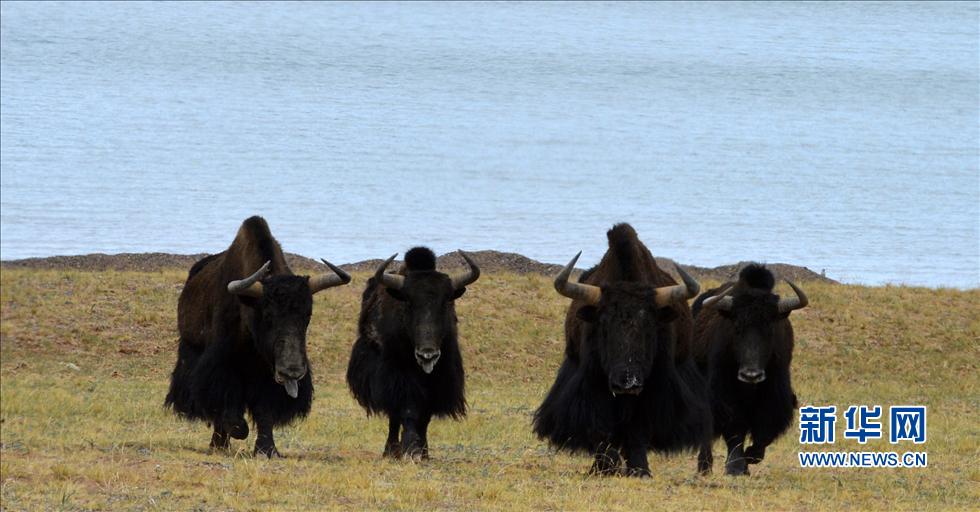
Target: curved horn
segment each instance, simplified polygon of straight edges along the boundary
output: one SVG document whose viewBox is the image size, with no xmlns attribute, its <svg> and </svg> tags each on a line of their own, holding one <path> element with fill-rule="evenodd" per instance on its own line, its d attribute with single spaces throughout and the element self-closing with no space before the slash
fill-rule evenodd
<svg viewBox="0 0 980 512">
<path fill-rule="evenodd" d="M 258 298 L 262 296 L 263 290 L 261 280 L 267 274 L 272 260 L 268 261 L 252 275 L 244 279 L 232 281 L 227 285 L 228 292 L 238 295 L 243 295 Z"/>
<path fill-rule="evenodd" d="M 311 295 L 331 287 L 347 284 L 351 281 L 350 275 L 321 257 L 322 262 L 331 269 L 332 274 L 322 274 L 309 278 L 309 286 Z"/>
<path fill-rule="evenodd" d="M 451 276 L 452 285 L 455 290 L 460 289 L 476 281 L 480 276 L 480 269 L 474 262 L 471 257 L 461 250 L 458 250 L 458 252 L 470 267 L 469 271 L 456 275 Z"/>
<path fill-rule="evenodd" d="M 675 269 L 680 276 L 684 284 L 660 287 L 655 289 L 655 299 L 657 307 L 664 307 L 668 305 L 685 301 L 697 295 L 700 289 L 700 286 L 695 279 L 685 272 L 680 266 L 675 263 Z"/>
<path fill-rule="evenodd" d="M 726 311 L 730 311 L 733 303 L 732 297 L 726 295 L 734 286 L 735 282 L 731 282 L 724 285 L 713 293 L 716 293 L 714 295 L 702 302 L 702 307 Z"/>
<path fill-rule="evenodd" d="M 784 279 L 789 286 L 793 289 L 797 296 L 798 297 L 780 299 L 778 306 L 779 313 L 787 313 L 791 311 L 804 308 L 808 305 L 808 299 L 805 293 L 792 282 L 788 279 Z"/>
<path fill-rule="evenodd" d="M 601 297 L 601 288 L 593 285 L 574 282 L 569 282 L 569 277 L 574 266 L 581 254 L 581 250 L 562 270 L 555 278 L 554 285 L 558 293 L 566 297 L 578 300 L 582 300 L 591 305 L 597 305 Z"/>
<path fill-rule="evenodd" d="M 381 283 L 386 287 L 398 290 L 401 289 L 404 284 L 404 276 L 394 274 L 386 273 L 385 270 L 396 257 L 398 253 L 395 253 L 381 264 L 374 275 L 376 281 Z"/>
</svg>

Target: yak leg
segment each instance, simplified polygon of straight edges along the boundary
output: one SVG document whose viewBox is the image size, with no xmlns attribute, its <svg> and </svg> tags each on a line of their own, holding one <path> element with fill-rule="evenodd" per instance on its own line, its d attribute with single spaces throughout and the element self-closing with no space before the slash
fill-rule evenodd
<svg viewBox="0 0 980 512">
<path fill-rule="evenodd" d="M 622 462 L 622 458 L 618 450 L 610 444 L 606 442 L 601 442 L 595 450 L 594 460 L 593 464 L 589 471 L 589 475 L 608 476 L 618 474 L 621 469 Z"/>
<path fill-rule="evenodd" d="M 227 450 L 230 446 L 228 433 L 219 425 L 215 424 L 211 440 L 210 447 L 213 450 Z"/>
<path fill-rule="evenodd" d="M 745 450 L 745 456 L 747 464 L 756 464 L 760 462 L 764 459 L 766 449 L 769 444 L 763 445 L 757 444 L 753 439 L 753 444 Z"/>
<path fill-rule="evenodd" d="M 756 429 L 752 428 L 752 445 L 745 449 L 745 457 L 748 464 L 756 464 L 760 462 L 764 459 L 766 448 L 773 442 L 778 435 L 770 429 Z M 762 430 L 761 434 L 757 435 L 757 430 Z"/>
<path fill-rule="evenodd" d="M 749 473 L 743 447 L 744 445 L 745 433 L 733 433 L 725 435 L 725 440 L 728 452 L 726 463 L 726 475 L 748 475 Z"/>
<path fill-rule="evenodd" d="M 757 436 L 755 431 L 752 432 L 752 445 L 745 450 L 745 456 L 748 464 L 756 464 L 760 462 L 764 459 L 766 450 L 769 445 L 774 442 L 778 434 L 767 429 L 761 434 Z"/>
<path fill-rule="evenodd" d="M 713 439 L 707 439 L 702 444 L 698 456 L 698 473 L 702 475 L 710 474 L 713 466 L 713 455 L 712 451 Z"/>
<path fill-rule="evenodd" d="M 253 414 L 258 432 L 255 444 L 254 453 L 255 456 L 264 455 L 270 458 L 282 458 L 283 456 L 278 451 L 275 445 L 273 431 L 273 423 L 272 419 L 258 412 L 253 410 Z"/>
<path fill-rule="evenodd" d="M 399 442 L 399 434 L 401 426 L 400 419 L 396 416 L 389 416 L 389 427 L 387 440 L 384 448 L 383 455 L 384 458 L 394 458 L 396 459 L 401 457 L 401 448 Z"/>
<path fill-rule="evenodd" d="M 420 460 L 422 457 L 422 439 L 419 433 L 419 428 L 420 420 L 418 410 L 412 407 L 408 407 L 403 411 L 402 418 L 402 429 L 401 450 L 403 456 L 407 456 L 415 460 Z"/>
<path fill-rule="evenodd" d="M 207 411 L 212 424 L 231 437 L 237 439 L 244 439 L 248 437 L 249 429 L 245 416 L 246 403 L 244 395 L 244 385 L 223 346 L 212 346 L 211 350 L 207 348 L 192 373 L 193 385 L 191 391 L 198 406 Z"/>
<path fill-rule="evenodd" d="M 418 430 L 421 442 L 421 460 L 428 460 L 429 458 L 428 442 L 427 437 L 427 430 L 432 417 L 431 414 L 422 414 L 418 423 Z"/>
<path fill-rule="evenodd" d="M 624 454 L 626 461 L 626 466 L 625 475 L 634 477 L 649 478 L 651 475 L 647 457 L 647 447 L 645 443 L 634 440 L 624 447 Z"/>
<path fill-rule="evenodd" d="M 233 438 L 242 440 L 248 438 L 249 429 L 244 417 L 244 408 L 231 411 L 227 411 L 222 415 L 221 430 Z"/>
</svg>

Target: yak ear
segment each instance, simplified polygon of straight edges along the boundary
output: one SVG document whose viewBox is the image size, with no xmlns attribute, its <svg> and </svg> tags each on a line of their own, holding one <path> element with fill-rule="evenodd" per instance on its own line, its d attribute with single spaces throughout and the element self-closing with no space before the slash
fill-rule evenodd
<svg viewBox="0 0 980 512">
<path fill-rule="evenodd" d="M 581 307 L 577 310 L 576 315 L 580 320 L 590 323 L 594 323 L 597 319 L 598 315 L 598 310 L 595 306 L 591 305 L 586 305 Z"/>
<path fill-rule="evenodd" d="M 453 299 L 454 300 L 459 298 L 464 294 L 466 290 L 465 285 L 464 287 L 460 287 L 459 289 L 454 290 Z"/>
<path fill-rule="evenodd" d="M 677 311 L 671 306 L 664 306 L 666 307 L 659 308 L 657 312 L 657 317 L 660 322 L 664 323 L 668 323 L 673 321 L 677 319 L 678 317 Z"/>
<path fill-rule="evenodd" d="M 386 287 L 384 288 L 388 295 L 397 300 L 402 301 L 406 301 L 407 297 L 403 294 L 401 290 L 398 290 L 391 288 Z"/>
</svg>

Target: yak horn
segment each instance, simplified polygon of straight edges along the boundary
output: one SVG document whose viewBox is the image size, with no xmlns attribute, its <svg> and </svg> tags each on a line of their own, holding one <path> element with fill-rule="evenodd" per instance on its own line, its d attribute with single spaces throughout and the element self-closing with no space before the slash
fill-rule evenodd
<svg viewBox="0 0 980 512">
<path fill-rule="evenodd" d="M 321 261 L 332 270 L 332 274 L 322 274 L 309 278 L 309 286 L 311 295 L 331 287 L 347 284 L 351 281 L 350 275 L 321 257 Z"/>
<path fill-rule="evenodd" d="M 262 296 L 263 290 L 262 284 L 260 281 L 267 273 L 270 267 L 271 261 L 267 261 L 264 265 L 253 274 L 244 279 L 232 281 L 227 285 L 228 292 L 238 295 L 243 295 L 258 298 Z"/>
<path fill-rule="evenodd" d="M 469 271 L 461 274 L 451 276 L 451 280 L 454 290 L 458 290 L 476 281 L 480 276 L 480 269 L 469 256 L 461 250 L 458 250 L 458 252 L 470 267 Z"/>
<path fill-rule="evenodd" d="M 404 284 L 404 276 L 384 272 L 397 255 L 397 253 L 395 253 L 380 265 L 375 274 L 375 280 L 388 288 L 398 290 L 402 288 Z"/>
<path fill-rule="evenodd" d="M 597 305 L 601 297 L 601 288 L 593 285 L 574 282 L 569 282 L 569 276 L 581 254 L 581 250 L 562 270 L 555 278 L 554 285 L 558 293 L 566 297 L 576 300 L 582 300 L 591 305 Z"/>
<path fill-rule="evenodd" d="M 793 289 L 797 296 L 798 297 L 780 299 L 778 306 L 778 311 L 781 313 L 787 313 L 791 311 L 804 308 L 808 305 L 808 299 L 805 293 L 792 282 L 785 278 L 786 283 Z"/>
<path fill-rule="evenodd" d="M 735 283 L 727 283 L 715 291 L 715 294 L 702 302 L 702 306 L 707 308 L 725 311 L 730 311 L 733 303 L 733 298 L 725 295 L 733 287 Z"/>
<path fill-rule="evenodd" d="M 696 280 L 675 263 L 675 269 L 680 276 L 683 284 L 655 288 L 655 302 L 658 307 L 664 307 L 676 303 L 685 301 L 697 295 L 701 287 Z"/>
</svg>

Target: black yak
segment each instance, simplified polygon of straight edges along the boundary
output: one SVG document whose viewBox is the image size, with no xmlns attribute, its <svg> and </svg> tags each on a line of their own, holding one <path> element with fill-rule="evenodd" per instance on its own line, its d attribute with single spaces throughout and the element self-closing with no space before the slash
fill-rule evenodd
<svg viewBox="0 0 980 512">
<path fill-rule="evenodd" d="M 177 358 L 165 404 L 184 418 L 207 421 L 213 428 L 211 448 L 222 449 L 229 447 L 229 438 L 246 439 L 249 429 L 244 416 L 249 411 L 257 430 L 255 453 L 272 457 L 280 455 L 274 443 L 273 428 L 309 414 L 314 389 L 306 348 L 306 332 L 312 312 L 312 295 L 324 289 L 348 283 L 350 276 L 324 260 L 333 273 L 310 277 L 293 275 L 278 243 L 273 237 L 265 220 L 256 216 L 244 221 L 230 247 L 225 251 L 199 260 L 191 269 L 178 303 L 178 326 L 180 338 Z"/>
<path fill-rule="evenodd" d="M 595 455 L 590 473 L 602 475 L 623 474 L 642 477 L 651 475 L 646 454 L 650 450 L 668 453 L 699 447 L 710 434 L 710 414 L 706 385 L 690 357 L 692 317 L 686 301 L 697 294 L 700 285 L 678 266 L 683 283 L 678 285 L 670 275 L 658 267 L 652 255 L 629 224 L 617 224 L 607 233 L 609 248 L 599 264 L 581 275 L 578 283 L 567 280 L 579 256 L 572 259 L 554 281 L 558 293 L 573 299 L 565 318 L 566 351 L 554 384 L 534 416 L 533 428 L 537 436 L 558 449 Z"/>
<path fill-rule="evenodd" d="M 793 329 L 788 318 L 792 311 L 807 306 L 808 300 L 802 290 L 787 280 L 797 297 L 781 298 L 773 293 L 774 275 L 762 265 L 752 264 L 742 269 L 736 282 L 727 283 L 700 296 L 695 303 L 694 353 L 700 369 L 709 382 L 714 421 L 714 437 L 723 437 L 727 447 L 726 473 L 732 475 L 749 474 L 748 465 L 760 462 L 764 457 L 766 448 L 789 427 L 798 402 L 791 385 L 790 368 L 794 343 Z M 713 461 L 710 440 L 701 449 L 698 458 L 698 470 L 703 473 L 710 472 Z M 742 450 L 747 436 L 751 436 L 752 445 Z"/>
<path fill-rule="evenodd" d="M 353 395 L 369 414 L 386 414 L 389 419 L 389 429 L 383 457 L 428 459 L 427 429 L 432 416 L 458 418 L 465 416 L 464 373 L 457 335 L 457 320 L 454 303 L 480 275 L 480 270 L 467 254 L 459 252 L 469 266 L 469 270 L 459 275 L 449 276 L 435 270 L 435 255 L 428 248 L 416 247 L 406 253 L 404 265 L 397 274 L 384 272 L 396 255 L 383 263 L 369 281 L 363 294 L 357 339 L 354 344 L 347 372 L 347 382 Z"/>
</svg>

